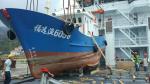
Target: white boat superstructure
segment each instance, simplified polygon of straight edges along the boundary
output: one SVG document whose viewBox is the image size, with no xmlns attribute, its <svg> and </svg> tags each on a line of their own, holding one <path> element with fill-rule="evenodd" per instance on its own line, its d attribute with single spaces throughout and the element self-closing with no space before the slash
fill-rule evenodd
<svg viewBox="0 0 150 84">
<path fill-rule="evenodd" d="M 142 59 L 147 53 L 147 57 L 148 55 L 150 60 L 150 9 L 150 0 L 95 0 L 92 5 L 89 6 L 84 8 L 85 11 L 83 13 L 82 10 L 76 9 L 75 17 L 78 24 L 79 22 L 80 24 L 80 29 L 83 33 L 88 35 L 88 31 L 94 32 L 92 33 L 95 35 L 105 35 L 108 45 L 106 48 L 106 55 L 107 61 L 109 61 L 112 63 L 108 63 L 113 66 L 116 64 L 116 57 L 124 60 L 125 59 L 130 59 L 132 55 L 131 53 L 136 50 Z M 102 9 L 105 11 L 104 14 L 98 14 L 100 13 L 94 14 L 92 12 L 100 9 Z M 83 1 L 92 1 L 94 0 L 83 0 Z M 76 0 L 78 1 L 78 2 L 82 0 Z M 80 4 L 80 6 L 82 5 L 83 7 L 83 4 Z"/>
<path fill-rule="evenodd" d="M 144 55 L 147 55 L 149 58 L 150 60 L 150 9 L 150 0 L 132 0 L 131 4 L 130 2 L 129 4 L 129 0 L 116 1 L 112 1 L 110 0 L 110 2 L 106 3 L 102 3 L 101 7 L 105 10 L 105 15 L 104 13 L 105 19 L 104 21 L 105 23 L 104 29 L 106 38 L 108 45 L 106 49 L 106 54 L 107 60 L 111 62 L 111 65 L 115 65 L 115 58 L 119 58 L 124 60 L 129 59 L 132 57 L 132 53 L 133 51 L 137 51 L 141 58 L 144 58 Z"/>
<path fill-rule="evenodd" d="M 88 36 L 90 36 L 89 32 L 87 31 L 90 31 L 93 35 L 98 36 L 99 34 L 99 26 L 95 25 L 97 23 L 95 22 L 96 16 L 94 15 L 90 12 L 85 10 L 81 7 L 79 5 L 75 0 L 70 0 L 71 1 L 69 2 L 68 2 L 69 0 L 65 0 L 64 1 L 64 6 L 63 6 L 59 9 L 52 11 L 52 13 L 51 13 L 53 16 L 60 17 L 64 20 L 75 23 L 75 25 L 78 25 L 79 26 L 79 30 L 84 34 Z M 71 4 L 69 6 L 68 3 L 69 3 Z M 63 0 L 62 1 L 63 3 Z"/>
</svg>

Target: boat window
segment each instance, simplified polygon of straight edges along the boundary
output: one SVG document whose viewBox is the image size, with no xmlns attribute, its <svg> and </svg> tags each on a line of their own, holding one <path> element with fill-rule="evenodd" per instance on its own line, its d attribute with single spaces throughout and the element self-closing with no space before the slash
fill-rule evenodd
<svg viewBox="0 0 150 84">
<path fill-rule="evenodd" d="M 80 23 L 82 23 L 82 20 L 80 16 L 78 19 L 79 24 Z"/>
<path fill-rule="evenodd" d="M 80 13 L 80 10 L 77 10 L 77 13 Z"/>
<path fill-rule="evenodd" d="M 99 35 L 105 35 L 105 31 L 106 30 L 103 29 L 99 30 Z"/>
</svg>

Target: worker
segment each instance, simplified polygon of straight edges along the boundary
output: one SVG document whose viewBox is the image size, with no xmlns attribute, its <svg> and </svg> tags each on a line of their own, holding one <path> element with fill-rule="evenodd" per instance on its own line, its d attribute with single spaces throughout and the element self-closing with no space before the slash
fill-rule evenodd
<svg viewBox="0 0 150 84">
<path fill-rule="evenodd" d="M 139 71 L 140 67 L 140 58 L 137 52 L 135 51 L 133 54 L 132 61 L 134 62 L 136 71 Z"/>
<path fill-rule="evenodd" d="M 143 64 L 145 73 L 146 71 L 147 73 L 148 65 L 148 59 L 146 55 L 144 55 Z"/>
<path fill-rule="evenodd" d="M 8 60 L 7 58 L 6 61 L 4 63 L 3 73 L 2 76 L 3 74 L 4 84 L 10 84 L 11 80 L 11 70 L 12 60 L 13 60 L 15 55 L 13 54 L 9 54 L 8 56 Z"/>
<path fill-rule="evenodd" d="M 0 70 L 2 70 L 2 68 L 3 62 L 1 58 L 0 59 Z"/>
</svg>

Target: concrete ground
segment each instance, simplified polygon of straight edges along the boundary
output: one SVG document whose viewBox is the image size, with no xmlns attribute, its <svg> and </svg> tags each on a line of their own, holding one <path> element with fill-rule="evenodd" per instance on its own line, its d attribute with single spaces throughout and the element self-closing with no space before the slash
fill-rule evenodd
<svg viewBox="0 0 150 84">
<path fill-rule="evenodd" d="M 139 72 L 135 74 L 137 78 L 136 77 L 134 81 L 130 73 L 126 71 L 120 71 L 120 70 L 115 72 L 114 70 L 113 75 L 109 75 L 105 74 L 109 71 L 105 70 L 100 72 L 99 72 L 92 75 L 88 75 L 79 77 L 75 76 L 71 77 L 65 76 L 67 77 L 61 77 L 55 78 L 63 84 L 149 84 L 149 81 L 145 81 L 145 76 L 146 76 L 145 72 Z M 35 79 L 31 77 L 27 78 L 23 78 L 24 76 L 24 74 L 28 74 L 30 73 L 28 67 L 26 63 L 21 63 L 17 62 L 16 67 L 17 68 L 12 69 L 12 75 L 13 81 L 12 79 L 11 84 L 40 84 L 40 79 Z M 0 76 L 0 84 L 3 84 L 3 81 L 1 75 Z M 19 82 L 22 81 L 26 81 L 24 80 L 29 80 L 23 83 Z M 106 75 L 101 75 L 102 73 L 102 72 Z"/>
<path fill-rule="evenodd" d="M 27 64 L 25 63 L 16 63 L 16 68 L 12 68 L 11 73 L 12 79 L 22 79 L 23 78 L 25 74 L 30 74 L 30 72 Z M 3 82 L 2 75 L 0 75 L 0 84 L 4 84 L 1 82 Z M 2 71 L 3 70 L 0 70 L 0 74 Z"/>
</svg>

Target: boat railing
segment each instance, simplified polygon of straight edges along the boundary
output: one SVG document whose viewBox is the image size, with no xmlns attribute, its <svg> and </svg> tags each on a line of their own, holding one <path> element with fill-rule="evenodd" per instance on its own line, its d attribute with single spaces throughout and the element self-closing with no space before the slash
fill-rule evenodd
<svg viewBox="0 0 150 84">
<path fill-rule="evenodd" d="M 127 58 L 116 58 L 116 61 L 131 61 L 131 59 Z"/>
<path fill-rule="evenodd" d="M 132 8 L 145 6 L 148 6 L 150 2 L 149 0 L 136 0 L 130 4 L 130 7 L 132 7 L 131 9 L 132 11 Z"/>
<path fill-rule="evenodd" d="M 120 46 L 131 45 L 135 45 L 127 38 L 118 38 L 120 39 L 116 39 L 115 42 L 115 46 Z M 137 37 L 132 39 L 135 40 L 138 45 L 143 45 L 148 44 L 148 39 L 145 37 Z"/>
</svg>

